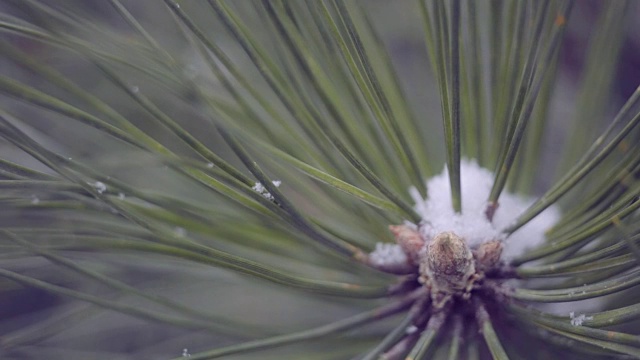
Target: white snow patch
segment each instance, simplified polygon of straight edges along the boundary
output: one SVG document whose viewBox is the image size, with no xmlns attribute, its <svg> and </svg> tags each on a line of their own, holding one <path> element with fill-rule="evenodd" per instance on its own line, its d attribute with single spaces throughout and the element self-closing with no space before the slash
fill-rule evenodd
<svg viewBox="0 0 640 360">
<path fill-rule="evenodd" d="M 377 243 L 374 251 L 370 253 L 369 260 L 372 265 L 379 267 L 391 266 L 393 265 L 406 263 L 408 260 L 407 256 L 400 246 L 396 244 L 386 243 L 381 243 Z"/>
<path fill-rule="evenodd" d="M 416 204 L 414 208 L 422 218 L 424 225 L 419 228 L 424 238 L 429 239 L 444 231 L 452 231 L 465 239 L 471 247 L 495 239 L 505 240 L 503 253 L 502 257 L 507 260 L 523 253 L 526 249 L 541 244 L 544 240 L 544 232 L 560 219 L 560 210 L 555 206 L 551 206 L 506 239 L 501 231 L 509 225 L 533 203 L 534 199 L 512 194 L 503 191 L 499 200 L 499 206 L 494 215 L 493 222 L 489 222 L 485 216 L 487 201 L 494 179 L 494 174 L 490 171 L 479 166 L 475 161 L 462 159 L 461 167 L 462 214 L 455 213 L 452 204 L 448 171 L 446 167 L 442 173 L 433 177 L 426 182 L 429 197 L 423 199 L 415 188 L 410 189 L 410 193 Z"/>
<path fill-rule="evenodd" d="M 104 193 L 107 189 L 107 186 L 103 182 L 97 181 L 91 185 L 96 189 L 96 191 L 100 194 Z"/>
<path fill-rule="evenodd" d="M 405 331 L 406 334 L 410 335 L 415 333 L 419 330 L 418 329 L 415 325 L 410 325 L 412 326 L 407 327 Z"/>
<path fill-rule="evenodd" d="M 207 168 L 213 168 L 214 166 L 215 165 L 211 162 L 210 162 L 206 164 Z"/>
<path fill-rule="evenodd" d="M 121 192 L 119 193 L 118 194 L 118 199 L 121 200 L 125 200 L 125 194 Z"/>
<path fill-rule="evenodd" d="M 274 197 L 271 195 L 263 184 L 259 182 L 256 182 L 254 186 L 252 188 L 253 190 L 259 193 L 264 197 L 271 201 L 274 201 Z M 272 182 L 274 186 L 278 187 L 282 184 L 280 180 L 273 180 Z"/>
<path fill-rule="evenodd" d="M 179 237 L 183 237 L 186 236 L 186 230 L 184 228 L 180 227 L 175 227 L 174 230 L 175 234 Z"/>
<path fill-rule="evenodd" d="M 31 200 L 31 204 L 36 205 L 40 203 L 40 199 L 35 195 L 32 195 Z"/>
<path fill-rule="evenodd" d="M 187 348 L 184 348 L 182 352 L 182 357 L 187 357 L 185 358 L 191 357 L 191 354 L 189 353 Z"/>
<path fill-rule="evenodd" d="M 573 311 L 569 313 L 570 321 L 572 326 L 582 326 L 584 321 L 587 320 L 593 320 L 593 316 L 586 316 L 585 314 L 581 314 L 577 316 L 575 314 Z"/>
</svg>

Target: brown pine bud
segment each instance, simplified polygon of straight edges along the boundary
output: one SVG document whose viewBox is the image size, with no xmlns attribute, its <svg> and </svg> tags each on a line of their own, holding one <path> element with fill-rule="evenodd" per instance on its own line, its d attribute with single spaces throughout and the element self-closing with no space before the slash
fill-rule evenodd
<svg viewBox="0 0 640 360">
<path fill-rule="evenodd" d="M 503 249 L 501 241 L 497 240 L 492 240 L 481 244 L 478 248 L 475 253 L 476 260 L 476 264 L 480 271 L 486 271 L 495 267 L 499 263 Z"/>
<path fill-rule="evenodd" d="M 406 225 L 390 225 L 389 230 L 394 234 L 396 242 L 402 249 L 409 259 L 410 262 L 414 265 L 419 265 L 419 254 L 425 243 L 425 242 L 420 235 L 419 232 Z"/>
<path fill-rule="evenodd" d="M 429 280 L 433 293 L 442 292 L 450 294 L 462 291 L 466 288 L 471 277 L 475 272 L 475 267 L 473 257 L 471 250 L 464 239 L 452 232 L 444 232 L 435 236 L 432 241 L 428 243 L 426 253 L 422 260 L 420 270 Z"/>
</svg>

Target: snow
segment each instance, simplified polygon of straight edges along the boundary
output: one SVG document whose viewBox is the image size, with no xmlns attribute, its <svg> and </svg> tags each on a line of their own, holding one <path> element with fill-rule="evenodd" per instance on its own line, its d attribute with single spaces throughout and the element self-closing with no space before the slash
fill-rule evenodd
<svg viewBox="0 0 640 360">
<path fill-rule="evenodd" d="M 259 182 L 256 182 L 252 189 L 257 192 L 261 194 L 262 196 L 271 201 L 274 201 L 274 197 L 271 195 L 263 184 Z M 272 182 L 274 186 L 278 187 L 282 184 L 280 180 L 274 180 Z"/>
<path fill-rule="evenodd" d="M 410 325 L 410 326 L 406 328 L 405 333 L 409 335 L 416 333 L 419 329 L 414 325 Z"/>
<path fill-rule="evenodd" d="M 572 326 L 582 326 L 584 321 L 587 320 L 593 320 L 593 316 L 586 316 L 585 314 L 581 314 L 577 316 L 575 314 L 573 311 L 569 313 L 570 321 Z"/>
<path fill-rule="evenodd" d="M 103 182 L 97 181 L 91 185 L 96 189 L 96 191 L 100 194 L 104 193 L 107 189 L 107 186 Z"/>
<path fill-rule="evenodd" d="M 374 251 L 370 253 L 369 260 L 373 266 L 380 267 L 385 267 L 397 264 L 405 264 L 408 260 L 407 256 L 399 245 L 395 244 L 387 243 L 381 243 L 377 243 Z"/>
<path fill-rule="evenodd" d="M 456 214 L 453 209 L 448 172 L 446 166 L 442 173 L 433 177 L 426 182 L 428 193 L 427 198 L 423 199 L 415 188 L 410 189 L 410 193 L 415 203 L 415 210 L 421 215 L 424 225 L 420 227 L 421 235 L 429 240 L 439 233 L 446 231 L 451 231 L 464 238 L 471 247 L 476 246 L 482 243 L 495 239 L 503 240 L 503 259 L 510 259 L 521 254 L 527 249 L 540 244 L 544 241 L 544 232 L 560 219 L 560 212 L 557 207 L 551 206 L 531 221 L 512 234 L 507 239 L 501 230 L 505 228 L 510 224 L 533 203 L 534 199 L 509 193 L 504 190 L 500 197 L 499 204 L 492 222 L 486 219 L 485 212 L 487 201 L 494 179 L 494 174 L 490 171 L 479 166 L 474 160 L 461 160 L 462 214 Z"/>
<path fill-rule="evenodd" d="M 187 232 L 186 229 L 185 229 L 181 227 L 175 227 L 174 230 L 175 234 L 179 237 L 185 237 Z"/>
</svg>

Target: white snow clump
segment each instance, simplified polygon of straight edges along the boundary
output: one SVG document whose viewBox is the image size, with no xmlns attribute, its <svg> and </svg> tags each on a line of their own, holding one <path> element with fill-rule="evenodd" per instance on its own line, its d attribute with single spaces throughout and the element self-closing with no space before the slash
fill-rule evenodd
<svg viewBox="0 0 640 360">
<path fill-rule="evenodd" d="M 375 250 L 369 254 L 369 260 L 372 265 L 378 267 L 383 267 L 387 265 L 394 264 L 401 264 L 406 263 L 408 259 L 407 256 L 400 246 L 396 244 L 378 242 L 376 245 Z"/>
<path fill-rule="evenodd" d="M 96 191 L 100 194 L 101 194 L 107 190 L 107 186 L 103 182 L 97 181 L 91 185 L 96 189 Z"/>
<path fill-rule="evenodd" d="M 428 193 L 427 198 L 423 199 L 415 188 L 410 188 L 410 193 L 415 203 L 415 209 L 427 225 L 421 227 L 423 238 L 430 239 L 443 231 L 451 231 L 467 240 L 468 245 L 472 247 L 491 240 L 497 239 L 504 240 L 502 258 L 508 260 L 523 253 L 525 249 L 541 244 L 544 240 L 544 232 L 558 221 L 561 212 L 557 206 L 551 206 L 537 216 L 532 220 L 505 239 L 501 231 L 509 225 L 533 203 L 534 199 L 509 193 L 504 190 L 499 199 L 499 206 L 494 215 L 493 222 L 488 221 L 485 215 L 487 201 L 494 179 L 494 174 L 490 171 L 479 166 L 475 161 L 462 159 L 461 167 L 462 213 L 458 214 L 453 210 L 448 171 L 446 167 L 442 173 L 433 177 L 426 182 Z"/>
<path fill-rule="evenodd" d="M 274 197 L 271 195 L 263 184 L 259 182 L 256 182 L 252 189 L 257 192 L 261 194 L 262 196 L 271 201 L 274 201 Z M 272 182 L 274 186 L 278 187 L 282 184 L 280 180 L 274 180 Z"/>
<path fill-rule="evenodd" d="M 584 321 L 587 320 L 592 320 L 594 316 L 586 316 L 585 314 L 581 314 L 577 316 L 575 316 L 575 312 L 571 311 L 569 315 L 571 320 L 570 321 L 572 326 L 582 326 Z"/>
</svg>

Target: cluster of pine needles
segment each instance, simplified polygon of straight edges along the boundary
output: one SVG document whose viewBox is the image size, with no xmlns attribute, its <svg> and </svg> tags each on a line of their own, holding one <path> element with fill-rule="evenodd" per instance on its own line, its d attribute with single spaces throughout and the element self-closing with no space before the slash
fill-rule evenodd
<svg viewBox="0 0 640 360">
<path fill-rule="evenodd" d="M 579 81 L 567 90 L 560 59 L 574 17 L 588 5 L 572 1 L 449 1 L 381 2 L 328 0 L 320 1 L 62 1 L 10 0 L 0 3 L 0 358 L 78 358 L 409 359 L 640 358 L 640 88 L 621 102 L 612 91 L 633 2 L 601 1 L 588 40 Z M 458 298 L 441 307 L 429 306 L 428 289 L 412 274 L 390 275 L 371 267 L 366 258 L 378 242 L 394 242 L 389 225 L 424 221 L 413 206 L 409 188 L 428 198 L 425 181 L 447 167 L 454 211 L 462 210 L 460 165 L 465 157 L 496 173 L 485 211 L 489 220 L 500 208 L 500 195 L 507 191 L 532 196 L 534 202 L 501 233 L 507 238 L 553 205 L 562 208 L 562 218 L 546 231 L 544 243 L 506 261 L 465 299 Z"/>
</svg>

